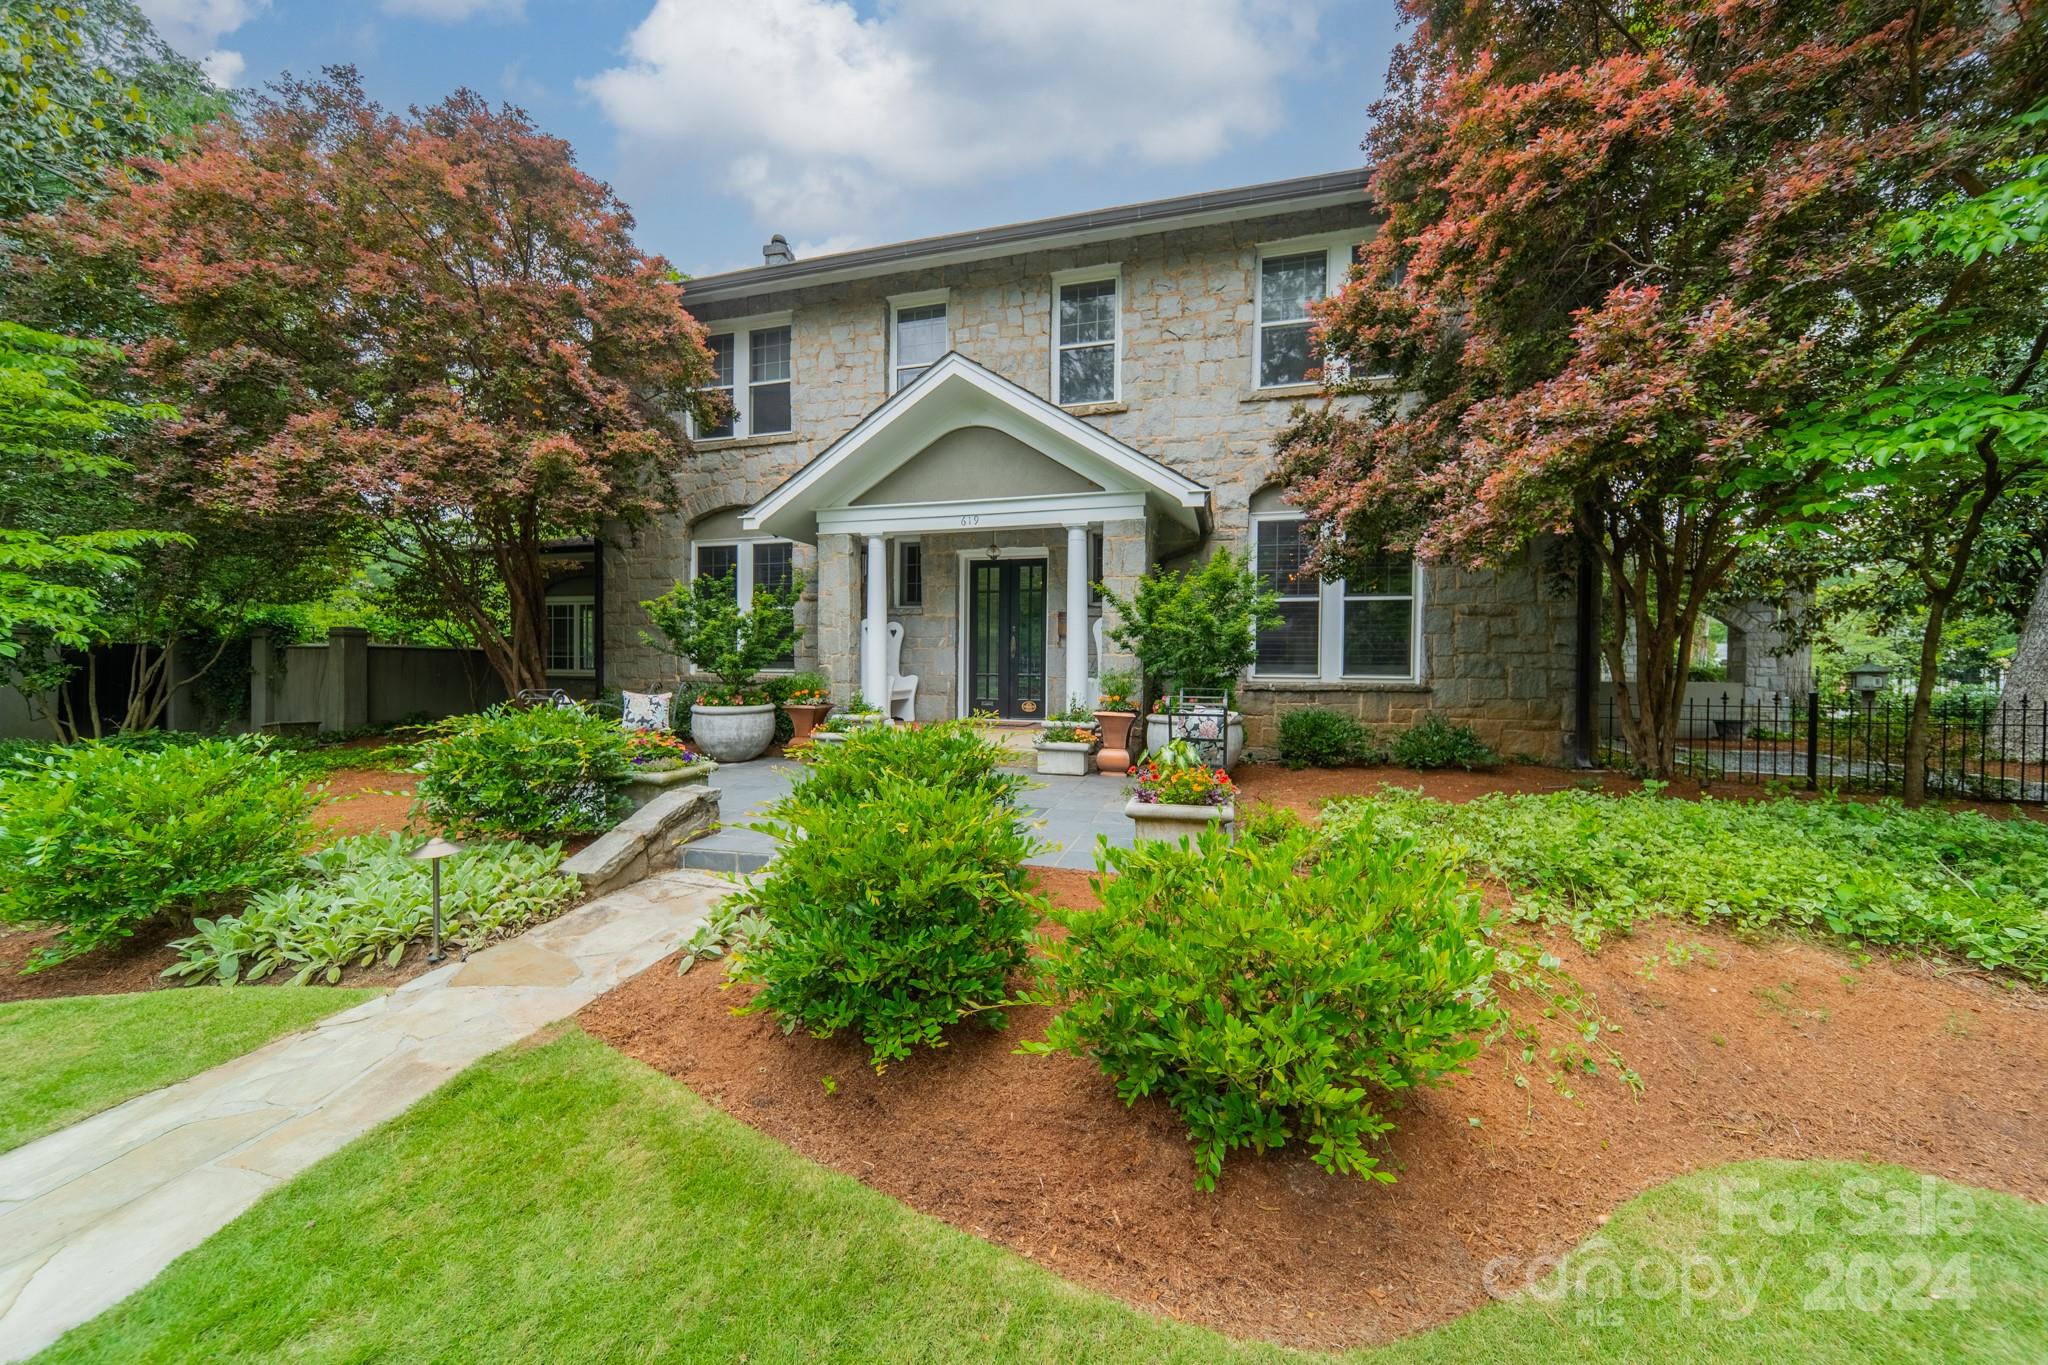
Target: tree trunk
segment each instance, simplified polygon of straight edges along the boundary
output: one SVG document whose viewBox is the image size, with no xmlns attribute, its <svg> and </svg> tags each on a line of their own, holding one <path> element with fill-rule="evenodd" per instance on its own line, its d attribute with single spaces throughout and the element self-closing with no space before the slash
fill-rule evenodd
<svg viewBox="0 0 2048 1365">
<path fill-rule="evenodd" d="M 1906 805 L 1917 806 L 1926 800 L 1927 763 L 1931 741 L 1931 698 L 1936 679 L 1941 637 L 1949 604 L 1949 594 L 1930 594 L 1927 624 L 1923 634 L 1917 667 L 1913 700 L 1904 744 L 1902 794 Z"/>
<path fill-rule="evenodd" d="M 2003 695 L 2007 701 L 2028 700 L 2030 712 L 2048 703 L 2048 567 L 2045 567 L 2026 617 L 2015 656 L 2005 680 Z"/>
</svg>

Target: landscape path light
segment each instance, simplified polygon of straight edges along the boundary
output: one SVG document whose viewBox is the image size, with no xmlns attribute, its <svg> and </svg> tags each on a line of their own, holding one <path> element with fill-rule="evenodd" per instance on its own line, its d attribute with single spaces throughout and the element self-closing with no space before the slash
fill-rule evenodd
<svg viewBox="0 0 2048 1365">
<path fill-rule="evenodd" d="M 462 845 L 438 835 L 409 855 L 414 859 L 429 861 L 432 871 L 432 942 L 428 959 L 429 963 L 439 963 L 443 958 L 442 948 L 441 863 L 444 858 L 462 851 Z"/>
</svg>

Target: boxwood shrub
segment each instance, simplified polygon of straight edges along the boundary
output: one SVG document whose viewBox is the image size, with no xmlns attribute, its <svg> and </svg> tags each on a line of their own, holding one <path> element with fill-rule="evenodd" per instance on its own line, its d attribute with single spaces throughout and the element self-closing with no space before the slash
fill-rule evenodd
<svg viewBox="0 0 2048 1365">
<path fill-rule="evenodd" d="M 151 746 L 93 744 L 54 746 L 36 755 L 18 755 L 0 777 L 0 924 L 54 924 L 63 930 L 54 945 L 28 963 L 33 970 L 127 938 L 150 921 L 189 919 L 238 905 L 253 890 L 291 877 L 314 832 L 307 818 L 316 800 L 293 768 L 260 737 Z"/>
<path fill-rule="evenodd" d="M 1451 722 L 1440 715 L 1430 714 L 1416 725 L 1396 736 L 1391 745 L 1391 759 L 1398 765 L 1419 770 L 1441 769 L 1455 766 L 1467 770 L 1491 768 L 1498 765 L 1501 757 L 1481 740 L 1471 727 Z"/>
<path fill-rule="evenodd" d="M 1289 768 L 1297 770 L 1308 767 L 1335 767 L 1381 761 L 1386 752 L 1377 745 L 1370 731 L 1353 717 L 1331 709 L 1319 707 L 1302 707 L 1281 713 L 1278 729 L 1278 749 L 1280 761 Z"/>
<path fill-rule="evenodd" d="M 426 747 L 417 796 L 429 818 L 455 831 L 486 835 L 541 836 L 596 832 L 610 827 L 629 805 L 623 789 L 631 769 L 627 734 L 616 721 L 580 707 L 522 709 L 503 704 L 483 713 L 450 718 L 433 727 L 435 738 Z"/>
<path fill-rule="evenodd" d="M 1026 890 L 1022 862 L 1038 848 L 1013 798 L 1017 784 L 995 770 L 1005 754 L 964 723 L 909 728 L 877 727 L 838 746 L 821 746 L 804 776 L 758 826 L 799 852 L 776 860 L 752 898 L 760 921 L 731 959 L 734 979 L 760 987 L 742 1013 L 768 1012 L 789 1032 L 799 1028 L 824 1039 L 852 1031 L 866 1044 L 876 1071 L 922 1047 L 944 1046 L 944 1030 L 968 1015 L 1000 1028 L 1013 974 L 1023 966 L 1044 902 Z"/>
<path fill-rule="evenodd" d="M 1193 1144 L 1198 1188 L 1213 1189 L 1230 1151 L 1302 1144 L 1324 1169 L 1391 1182 L 1368 1145 L 1394 1127 L 1386 1107 L 1402 1090 L 1446 1080 L 1464 1069 L 1499 1018 L 1487 989 L 1495 965 L 1482 906 L 1447 853 L 1426 851 L 1412 841 L 1338 838 L 1278 822 L 1236 846 L 1212 830 L 1196 846 L 1155 844 L 1101 850 L 1100 907 L 1054 912 L 1067 936 L 1045 941 L 1040 1000 L 1060 1008 L 1043 1041 L 1025 1049 L 1094 1057 L 1127 1103 L 1159 1094 L 1186 1123 Z"/>
</svg>

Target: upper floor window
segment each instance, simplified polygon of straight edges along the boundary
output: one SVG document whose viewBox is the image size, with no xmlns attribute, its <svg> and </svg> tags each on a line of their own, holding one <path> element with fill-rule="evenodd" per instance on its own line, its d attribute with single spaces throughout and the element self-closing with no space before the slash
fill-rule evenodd
<svg viewBox="0 0 2048 1365">
<path fill-rule="evenodd" d="M 1116 401 L 1119 389 L 1120 347 L 1119 278 L 1113 273 L 1089 272 L 1087 276 L 1055 275 L 1055 313 L 1053 330 L 1054 402 L 1067 405 Z"/>
<path fill-rule="evenodd" d="M 1255 677 L 1336 680 L 1411 680 L 1420 676 L 1419 574 L 1411 556 L 1390 552 L 1375 556 L 1350 577 L 1327 581 L 1303 569 L 1313 545 L 1299 514 L 1258 515 L 1253 522 L 1255 569 L 1277 596 L 1281 623 L 1258 632 Z"/>
<path fill-rule="evenodd" d="M 757 588 L 779 591 L 786 590 L 794 580 L 794 546 L 787 540 L 694 540 L 691 547 L 693 578 L 730 579 L 737 600 L 744 610 L 751 605 Z M 787 670 L 794 667 L 794 650 L 770 664 L 772 668 Z"/>
<path fill-rule="evenodd" d="M 714 359 L 715 375 L 710 388 L 730 402 L 730 414 L 724 424 L 695 431 L 699 440 L 790 433 L 793 429 L 792 363 L 792 327 L 786 322 L 766 320 L 759 324 L 711 335 L 706 339 Z"/>
<path fill-rule="evenodd" d="M 1322 360 L 1311 351 L 1312 305 L 1328 294 L 1334 283 L 1341 282 L 1354 259 L 1357 242 L 1348 238 L 1304 244 L 1282 244 L 1262 249 L 1257 280 L 1256 337 L 1254 360 L 1256 386 L 1263 388 L 1290 386 L 1310 382 L 1309 371 L 1320 367 Z"/>
<path fill-rule="evenodd" d="M 891 391 L 900 390 L 946 353 L 949 343 L 948 299 L 944 290 L 934 294 L 900 296 L 891 300 Z"/>
</svg>

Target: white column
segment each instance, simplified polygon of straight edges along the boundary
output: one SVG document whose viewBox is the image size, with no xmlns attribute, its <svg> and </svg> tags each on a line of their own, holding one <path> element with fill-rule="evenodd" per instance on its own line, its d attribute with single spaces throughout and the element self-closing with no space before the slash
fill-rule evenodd
<svg viewBox="0 0 2048 1365">
<path fill-rule="evenodd" d="M 862 638 L 863 645 L 861 689 L 867 701 L 887 712 L 889 708 L 887 643 L 886 636 L 887 568 L 884 538 L 870 535 L 866 540 L 867 577 Z"/>
<path fill-rule="evenodd" d="M 1089 597 L 1088 578 L 1091 558 L 1089 528 L 1084 525 L 1067 527 L 1066 618 L 1066 687 L 1055 709 L 1062 710 L 1074 704 L 1090 705 L 1094 699 L 1087 695 L 1087 674 L 1090 644 L 1088 608 Z"/>
</svg>

